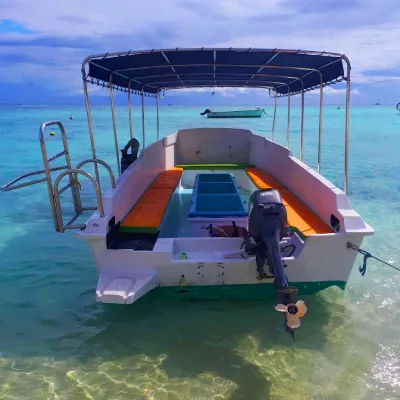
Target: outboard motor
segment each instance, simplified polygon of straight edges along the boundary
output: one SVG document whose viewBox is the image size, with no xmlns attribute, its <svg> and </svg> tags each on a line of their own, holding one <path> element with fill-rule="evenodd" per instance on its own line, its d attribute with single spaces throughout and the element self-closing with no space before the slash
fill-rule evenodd
<svg viewBox="0 0 400 400">
<path fill-rule="evenodd" d="M 121 151 L 121 173 L 123 173 L 133 162 L 137 160 L 138 152 L 140 145 L 137 139 L 133 139 L 129 140 L 126 146 Z M 130 147 L 131 149 L 131 154 L 128 154 L 128 151 Z"/>
<path fill-rule="evenodd" d="M 301 300 L 296 302 L 298 289 L 289 287 L 285 273 L 279 244 L 288 229 L 287 216 L 286 210 L 279 192 L 274 189 L 256 190 L 251 196 L 249 202 L 249 230 L 256 244 L 252 244 L 247 234 L 245 238 L 246 252 L 256 255 L 256 260 L 258 275 L 258 279 L 261 280 L 267 276 L 264 271 L 265 262 L 267 261 L 269 267 L 269 271 L 275 278 L 274 283 L 278 293 L 277 299 L 276 311 L 286 312 L 286 323 L 285 328 L 288 328 L 294 339 L 293 329 L 300 327 L 299 317 L 303 317 L 307 310 L 305 303 Z"/>
<path fill-rule="evenodd" d="M 253 193 L 249 201 L 249 229 L 258 248 L 258 252 L 256 253 L 257 267 L 260 279 L 265 278 L 264 267 L 265 261 L 268 262 L 270 273 L 274 275 L 277 289 L 285 289 L 288 285 L 287 280 L 284 273 L 279 244 L 288 228 L 287 219 L 287 214 L 280 195 L 278 191 L 274 189 L 269 189 L 265 190 L 258 190 Z"/>
<path fill-rule="evenodd" d="M 207 109 L 202 113 L 199 114 L 202 115 L 202 116 L 207 114 L 212 112 L 211 111 L 210 109 Z"/>
</svg>

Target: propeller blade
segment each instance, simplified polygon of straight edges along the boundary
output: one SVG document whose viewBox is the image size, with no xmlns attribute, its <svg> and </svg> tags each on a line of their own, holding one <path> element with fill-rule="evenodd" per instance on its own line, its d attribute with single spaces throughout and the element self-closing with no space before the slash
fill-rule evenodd
<svg viewBox="0 0 400 400">
<path fill-rule="evenodd" d="M 287 311 L 287 307 L 283 304 L 280 303 L 275 305 L 275 310 L 281 312 L 285 312 Z"/>
<path fill-rule="evenodd" d="M 298 307 L 297 317 L 300 318 L 304 316 L 307 312 L 308 309 L 306 303 L 302 300 L 300 300 L 296 302 L 296 306 Z"/>
<path fill-rule="evenodd" d="M 295 315 L 286 313 L 286 323 L 289 328 L 294 329 L 295 329 L 299 328 L 301 324 L 300 319 Z"/>
</svg>

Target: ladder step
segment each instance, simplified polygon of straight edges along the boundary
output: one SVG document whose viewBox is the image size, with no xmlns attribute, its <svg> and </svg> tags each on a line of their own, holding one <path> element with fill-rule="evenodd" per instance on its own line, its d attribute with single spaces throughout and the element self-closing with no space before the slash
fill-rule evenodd
<svg viewBox="0 0 400 400">
<path fill-rule="evenodd" d="M 55 155 L 48 158 L 47 161 L 50 162 L 64 155 L 68 154 L 68 150 L 63 150 L 65 151 L 60 152 Z"/>
<path fill-rule="evenodd" d="M 70 188 L 71 188 L 71 184 L 70 183 L 66 185 L 66 186 L 59 190 L 58 195 L 59 193 L 59 195 L 63 193 Z"/>
</svg>

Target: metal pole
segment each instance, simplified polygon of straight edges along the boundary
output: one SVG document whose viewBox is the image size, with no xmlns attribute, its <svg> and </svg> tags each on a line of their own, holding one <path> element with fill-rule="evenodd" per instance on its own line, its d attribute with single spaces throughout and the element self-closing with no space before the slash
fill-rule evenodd
<svg viewBox="0 0 400 400">
<path fill-rule="evenodd" d="M 129 119 L 130 135 L 130 139 L 133 139 L 133 135 L 132 118 L 131 101 L 131 92 L 130 85 L 131 81 L 129 79 L 128 86 L 128 107 Z"/>
<path fill-rule="evenodd" d="M 273 142 L 274 138 L 275 125 L 276 115 L 277 99 L 277 94 L 275 90 L 274 103 L 274 113 L 273 118 L 272 131 L 272 135 L 271 139 Z"/>
<path fill-rule="evenodd" d="M 87 116 L 89 131 L 91 144 L 93 159 L 96 159 L 96 149 L 94 139 L 93 129 L 91 117 L 90 103 L 89 102 L 87 85 L 84 65 L 82 68 L 83 84 Z M 94 164 L 96 180 L 98 184 L 100 192 L 100 196 L 101 194 L 101 188 L 99 172 L 97 163 Z"/>
<path fill-rule="evenodd" d="M 111 72 L 110 79 L 110 100 L 112 116 L 113 127 L 116 156 L 117 161 L 118 173 L 119 177 L 121 174 L 121 170 L 119 154 L 119 149 L 117 135 L 116 121 L 115 117 L 114 100 L 112 82 L 112 74 Z"/>
<path fill-rule="evenodd" d="M 142 98 L 142 144 L 142 149 L 146 148 L 145 147 L 145 124 L 144 103 L 144 91 L 142 88 L 142 94 L 141 92 Z"/>
<path fill-rule="evenodd" d="M 344 187 L 344 191 L 347 196 L 348 190 L 348 172 L 349 140 L 349 120 L 350 114 L 349 116 L 350 110 L 350 69 L 351 69 L 349 61 L 345 59 L 347 66 L 347 75 L 346 80 L 347 78 L 346 89 L 346 103 L 345 126 L 345 163 L 344 170 L 345 168 Z"/>
<path fill-rule="evenodd" d="M 156 101 L 157 117 L 157 140 L 159 140 L 159 93 L 157 90 Z"/>
<path fill-rule="evenodd" d="M 304 90 L 302 87 L 301 100 L 301 134 L 300 153 L 300 160 L 303 161 L 304 142 Z"/>
<path fill-rule="evenodd" d="M 59 230 L 58 219 L 58 212 L 57 207 L 55 203 L 55 199 L 53 189 L 51 176 L 49 164 L 47 154 L 46 148 L 44 140 L 44 130 L 46 125 L 44 123 L 40 129 L 39 133 L 40 143 L 42 154 L 43 161 L 46 177 L 49 197 L 50 203 L 53 219 L 54 226 L 57 232 Z M 71 190 L 73 189 L 71 186 Z"/>
<path fill-rule="evenodd" d="M 291 105 L 290 100 L 291 95 L 290 94 L 290 90 L 288 87 L 288 109 L 287 126 L 287 148 L 290 149 L 290 109 Z"/>
<path fill-rule="evenodd" d="M 41 135 L 43 139 L 43 145 L 44 143 L 44 128 L 55 123 L 59 126 L 61 132 L 62 138 L 65 154 L 67 169 L 72 169 L 69 150 L 68 145 L 65 128 L 61 122 L 56 121 L 53 123 L 46 123 L 42 125 L 43 129 Z M 79 190 L 78 184 L 74 182 L 72 175 L 69 175 L 69 179 L 74 206 L 75 212 L 77 213 L 82 212 L 82 207 Z"/>
<path fill-rule="evenodd" d="M 318 173 L 322 172 L 321 171 L 321 155 L 322 135 L 322 121 L 323 101 L 323 89 L 322 74 L 320 74 L 320 101 L 319 120 L 319 126 L 318 145 Z"/>
</svg>

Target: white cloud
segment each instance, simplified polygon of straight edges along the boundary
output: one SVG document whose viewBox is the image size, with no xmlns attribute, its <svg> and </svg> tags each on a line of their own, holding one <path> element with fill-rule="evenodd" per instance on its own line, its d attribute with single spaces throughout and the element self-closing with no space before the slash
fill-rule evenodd
<svg viewBox="0 0 400 400">
<path fill-rule="evenodd" d="M 268 90 L 262 89 L 247 88 L 237 87 L 239 88 L 229 87 L 226 88 L 222 87 L 211 87 L 207 88 L 186 88 L 166 91 L 166 96 L 176 96 L 187 95 L 195 93 L 209 93 L 210 95 L 214 92 L 216 96 L 221 96 L 226 98 L 239 96 L 242 94 L 248 94 L 250 93 L 254 95 L 263 96 L 269 95 Z"/>
<path fill-rule="evenodd" d="M 115 0 L 111 3 L 107 0 L 88 0 L 83 2 L 79 0 L 60 1 L 46 0 L 35 1 L 27 0 L 13 0 L 7 2 L 6 6 L 0 6 L 2 19 L 16 21 L 31 30 L 42 34 L 63 35 L 70 37 L 80 37 L 84 36 L 94 38 L 104 34 L 119 34 L 128 35 L 132 33 L 141 34 L 153 31 L 162 24 L 170 23 L 178 29 L 184 27 L 189 29 L 180 31 L 182 39 L 188 33 L 191 38 L 204 36 L 207 32 L 203 28 L 214 30 L 219 27 L 215 24 L 219 21 L 222 25 L 225 20 L 236 21 L 240 18 L 244 23 L 246 19 L 259 16 L 261 11 L 267 11 L 269 15 L 280 15 L 285 9 L 281 0 L 269 0 L 267 5 L 264 0 L 253 0 L 250 7 L 247 0 L 148 0 L 144 2 L 125 0 Z M 198 10 L 208 11 L 206 18 Z"/>
<path fill-rule="evenodd" d="M 332 96 L 339 95 L 344 96 L 346 92 L 346 89 L 336 89 L 330 86 L 326 87 L 325 87 L 323 91 L 324 95 Z M 357 89 L 351 89 L 350 94 L 353 95 L 360 95 L 360 91 Z M 311 96 L 312 95 L 318 95 L 319 97 L 319 89 L 309 92 Z"/>
<path fill-rule="evenodd" d="M 275 32 L 267 35 L 268 42 L 274 43 L 274 47 L 281 48 L 290 48 L 295 49 L 300 47 L 304 49 L 325 50 L 346 54 L 351 63 L 351 80 L 355 83 L 373 83 L 384 80 L 393 80 L 394 77 L 382 76 L 378 75 L 375 71 L 382 70 L 390 70 L 400 66 L 400 26 L 397 22 L 392 24 L 384 24 L 379 26 L 329 30 L 324 31 L 323 34 L 316 34 L 311 36 L 306 32 L 300 32 L 290 35 L 283 35 Z M 235 38 L 235 39 L 229 42 L 229 46 L 247 46 L 250 42 L 253 47 L 263 47 L 266 41 L 266 34 L 258 34 Z M 374 71 L 380 78 L 369 76 L 369 71 Z M 228 42 L 221 42 L 216 45 L 223 47 L 227 46 Z"/>
<path fill-rule="evenodd" d="M 2 63 L 0 70 L 0 80 L 9 82 L 34 80 L 70 92 L 82 88 L 80 70 L 82 59 L 89 54 L 133 49 L 216 46 L 223 47 L 298 48 L 342 52 L 349 56 L 352 63 L 352 83 L 382 85 L 382 82 L 397 83 L 400 79 L 392 70 L 400 66 L 400 10 L 395 0 L 382 0 L 378 2 L 371 0 L 338 0 L 333 6 L 319 0 L 292 2 L 288 0 L 253 0 L 250 7 L 248 0 L 148 0 L 144 3 L 137 0 L 115 0 L 111 3 L 105 0 L 34 1 L 30 0 L 14 0 L 0 6 L 0 18 L 12 20 L 32 31 L 32 35 L 0 34 L 0 56 L 2 60 L 9 59 L 9 63 Z M 339 94 L 340 89 L 326 88 L 325 94 Z M 229 96 L 234 92 L 222 88 L 220 96 Z M 18 60 L 19 55 L 24 55 L 27 60 Z"/>
<path fill-rule="evenodd" d="M 93 95 L 97 96 L 108 97 L 110 96 L 110 92 L 108 88 L 103 88 L 102 86 L 88 85 L 88 87 L 87 87 L 89 95 Z M 82 89 L 74 90 L 73 90 L 68 93 L 70 95 L 74 95 L 78 94 L 83 95 L 84 93 L 83 87 Z M 114 97 L 118 96 L 120 92 L 118 91 L 114 91 L 113 95 Z"/>
</svg>

